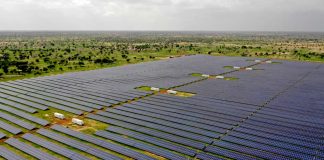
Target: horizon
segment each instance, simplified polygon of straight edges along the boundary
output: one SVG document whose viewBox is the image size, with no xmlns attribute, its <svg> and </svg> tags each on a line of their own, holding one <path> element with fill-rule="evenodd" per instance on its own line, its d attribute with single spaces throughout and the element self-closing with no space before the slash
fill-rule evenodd
<svg viewBox="0 0 324 160">
<path fill-rule="evenodd" d="M 0 18 L 3 22 L 0 26 L 0 30 L 5 31 L 19 31 L 23 30 L 34 31 L 230 31 L 291 32 L 324 32 L 324 22 L 321 20 L 324 15 L 324 1 L 320 0 L 275 0 L 271 1 L 263 0 L 179 0 L 142 0 L 138 1 L 122 0 L 68 0 L 70 1 L 60 0 L 55 1 L 45 0 L 40 1 L 36 0 L 0 0 Z"/>
<path fill-rule="evenodd" d="M 290 30 L 283 31 L 269 30 L 263 30 L 265 31 L 259 30 L 0 30 L 0 32 L 196 32 L 207 33 L 211 32 L 218 33 L 324 33 L 324 29 L 323 31 L 314 31 L 300 30 L 302 31 L 296 30 L 298 31 Z"/>
</svg>

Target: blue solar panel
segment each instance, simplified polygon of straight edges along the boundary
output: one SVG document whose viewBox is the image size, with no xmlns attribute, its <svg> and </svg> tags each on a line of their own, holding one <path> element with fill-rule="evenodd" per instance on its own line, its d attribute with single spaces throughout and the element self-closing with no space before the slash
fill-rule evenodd
<svg viewBox="0 0 324 160">
<path fill-rule="evenodd" d="M 111 119 L 96 115 L 92 114 L 88 114 L 87 117 L 90 118 L 107 123 L 130 129 L 146 134 L 160 138 L 161 138 L 185 145 L 195 148 L 199 149 L 203 149 L 205 145 L 204 144 L 204 143 L 196 141 L 179 136 L 163 132 L 148 128 L 139 126 L 135 124 L 127 123 L 122 121 Z"/>
<path fill-rule="evenodd" d="M 127 108 L 133 109 L 140 110 L 147 112 L 159 114 L 166 116 L 182 119 L 208 125 L 209 126 L 216 126 L 229 129 L 233 127 L 233 125 L 228 124 L 210 120 L 200 118 L 192 116 L 182 114 L 169 111 L 165 110 L 164 109 L 163 111 L 164 107 L 159 107 L 153 108 L 130 104 L 124 104 L 123 107 L 118 107 L 118 109 L 122 109 L 120 110 Z"/>
<path fill-rule="evenodd" d="M 39 159 L 54 160 L 58 160 L 58 158 L 54 157 L 53 156 L 38 149 L 30 145 L 24 143 L 14 138 L 11 138 L 5 141 L 5 143 L 6 143 L 32 156 Z"/>
<path fill-rule="evenodd" d="M 214 126 L 208 125 L 206 125 L 202 123 L 198 123 L 191 121 L 184 120 L 179 118 L 174 118 L 170 116 L 158 114 L 150 112 L 142 111 L 137 109 L 133 109 L 122 107 L 117 107 L 114 109 L 123 110 L 121 111 L 126 111 L 126 115 L 130 115 L 127 112 L 139 114 L 139 115 L 143 115 L 147 117 L 151 117 L 158 118 L 162 120 L 173 121 L 171 122 L 178 123 L 203 129 L 212 131 L 221 133 L 225 133 L 226 131 L 226 129 Z M 108 108 L 107 111 L 109 110 Z"/>
<path fill-rule="evenodd" d="M 255 160 L 253 159 L 256 159 L 250 156 L 244 155 L 244 153 L 230 151 L 230 150 L 223 149 L 213 146 L 207 146 L 205 150 L 207 152 L 213 153 L 214 154 L 221 155 L 221 156 L 233 159 Z"/>
<path fill-rule="evenodd" d="M 136 124 L 140 125 L 144 127 L 152 128 L 166 132 L 189 138 L 196 140 L 203 141 L 201 142 L 211 143 L 213 139 L 213 138 L 205 136 L 195 133 L 188 132 L 183 130 L 170 127 L 154 123 L 155 122 L 148 122 L 139 120 L 134 118 L 130 118 L 125 116 L 121 116 L 114 114 L 113 114 L 106 112 L 97 112 L 97 114 L 123 121 L 130 123 Z"/>
<path fill-rule="evenodd" d="M 52 151 L 68 158 L 74 160 L 90 160 L 90 159 L 80 154 L 70 150 L 66 148 L 64 148 L 60 146 L 46 140 L 33 135 L 29 133 L 27 133 L 23 135 L 22 138 L 29 141 L 41 146 Z"/>
<path fill-rule="evenodd" d="M 148 152 L 153 153 L 157 155 L 162 156 L 169 159 L 179 160 L 183 159 L 182 160 L 188 159 L 187 158 L 171 152 L 167 150 L 143 143 L 141 142 L 126 138 L 116 134 L 104 131 L 98 131 L 94 134 L 98 136 L 99 136 L 112 140 L 116 141 L 120 143 L 128 145 Z"/>
<path fill-rule="evenodd" d="M 230 136 L 227 136 L 223 138 L 223 140 L 238 144 L 242 144 L 242 145 L 257 149 L 262 150 L 289 157 L 297 159 L 313 159 L 311 158 L 315 156 L 312 156 L 305 154 L 280 148 L 265 144 L 260 143 L 247 140 Z"/>
<path fill-rule="evenodd" d="M 0 127 L 14 134 L 20 134 L 22 128 L 29 130 L 35 129 L 35 123 L 46 127 L 49 122 L 32 114 L 40 110 L 55 109 L 63 110 L 78 115 L 86 113 L 86 117 L 109 124 L 107 130 L 97 132 L 101 137 L 88 135 L 59 126 L 55 125 L 51 128 L 62 133 L 41 129 L 36 132 L 65 145 L 102 159 L 120 159 L 98 148 L 89 147 L 87 143 L 119 153 L 127 158 L 140 159 L 153 159 L 152 157 L 134 149 L 145 151 L 170 159 L 182 159 L 185 154 L 192 158 L 211 159 L 324 159 L 324 143 L 323 139 L 324 127 L 324 103 L 323 99 L 324 93 L 324 65 L 315 63 L 279 61 L 283 64 L 268 64 L 262 63 L 252 67 L 263 69 L 250 71 L 240 70 L 229 70 L 222 66 L 237 66 L 244 67 L 257 64 L 253 61 L 245 61 L 250 58 L 232 57 L 219 57 L 198 55 L 161 61 L 146 63 L 97 70 L 34 78 L 0 83 L 0 118 L 10 122 L 2 122 Z M 167 88 L 195 93 L 194 97 L 187 97 L 136 90 L 140 86 L 149 86 Z M 24 137 L 59 154 L 71 156 L 72 152 L 65 148 L 58 149 L 46 140 L 26 133 Z M 212 75 L 224 74 L 225 77 L 236 77 L 240 79 L 233 81 L 209 78 L 195 77 L 190 73 L 204 73 Z M 36 150 L 32 149 L 24 152 L 43 154 Z M 78 159 L 87 158 L 77 154 L 71 158 Z M 135 101 L 112 107 L 113 104 L 118 104 L 136 99 Z M 107 112 L 97 110 L 108 106 Z M 2 132 L 0 138 L 5 138 Z M 15 147 L 22 150 L 27 148 Z"/>
<path fill-rule="evenodd" d="M 0 156 L 8 160 L 23 160 L 26 159 L 22 157 L 13 152 L 6 148 L 2 146 L 0 146 Z"/>
<path fill-rule="evenodd" d="M 141 153 L 135 151 L 128 148 L 123 147 L 106 141 L 99 139 L 93 136 L 88 135 L 75 131 L 69 129 L 58 125 L 53 125 L 55 126 L 50 127 L 55 130 L 66 134 L 79 139 L 98 145 L 105 148 L 130 157 L 137 159 L 154 159 L 150 157 Z"/>
<path fill-rule="evenodd" d="M 108 159 L 121 160 L 121 158 L 115 156 L 98 149 L 92 147 L 92 146 L 84 144 L 80 142 L 67 137 L 63 136 L 52 131 L 47 130 L 43 129 L 41 129 L 36 132 L 42 135 L 60 142 L 67 145 L 78 149 L 82 151 L 93 155 L 94 156 L 99 157 L 97 158 Z"/>
<path fill-rule="evenodd" d="M 227 158 L 223 158 L 211 155 L 204 152 L 199 152 L 201 153 L 198 153 L 196 157 L 199 159 L 204 160 L 222 160 Z"/>
<path fill-rule="evenodd" d="M 168 126 L 179 129 L 186 130 L 196 133 L 204 135 L 211 137 L 216 137 L 220 134 L 215 134 L 216 131 L 217 132 L 225 133 L 226 129 L 215 127 L 210 126 L 209 128 L 206 126 L 204 127 L 199 126 L 200 125 L 193 122 L 182 121 L 180 120 L 164 117 L 155 114 L 151 114 L 145 115 L 140 111 L 132 110 L 132 112 L 127 112 L 122 110 L 118 110 L 114 109 L 106 109 L 107 112 L 125 116 L 134 118 L 150 122 L 154 122 L 154 123 L 163 125 Z M 215 132 L 211 132 L 211 131 L 215 131 Z M 171 124 L 169 123 L 172 122 Z M 212 130 L 210 131 L 207 130 Z"/>
<path fill-rule="evenodd" d="M 213 145 L 217 146 L 231 150 L 241 153 L 242 153 L 250 155 L 261 158 L 266 159 L 286 160 L 288 158 L 283 156 L 282 156 L 268 152 L 252 148 L 244 146 L 243 146 L 244 144 L 239 145 L 237 144 L 232 143 L 223 141 L 217 141 L 213 143 L 215 144 Z"/>
</svg>

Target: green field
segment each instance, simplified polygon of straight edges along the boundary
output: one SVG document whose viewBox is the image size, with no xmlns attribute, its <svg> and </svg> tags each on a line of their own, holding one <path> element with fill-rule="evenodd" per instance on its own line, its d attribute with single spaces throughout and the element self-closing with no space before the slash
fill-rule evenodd
<svg viewBox="0 0 324 160">
<path fill-rule="evenodd" d="M 283 35 L 272 33 L 265 34 L 257 33 L 232 33 L 178 32 L 65 32 L 44 32 L 23 32 L 14 34 L 3 32 L 0 35 L 0 81 L 12 80 L 77 71 L 90 70 L 143 62 L 164 59 L 193 54 L 207 54 L 217 56 L 233 56 L 256 57 L 279 59 L 324 62 L 324 36 L 313 37 L 315 36 L 305 33 L 302 37 L 299 34 Z"/>
</svg>

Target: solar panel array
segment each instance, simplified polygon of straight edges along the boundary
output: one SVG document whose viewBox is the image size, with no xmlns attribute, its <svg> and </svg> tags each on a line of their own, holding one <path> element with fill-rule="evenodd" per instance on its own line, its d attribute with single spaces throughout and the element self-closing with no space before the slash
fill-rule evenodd
<svg viewBox="0 0 324 160">
<path fill-rule="evenodd" d="M 316 63 L 278 61 L 282 64 L 255 63 L 251 58 L 229 57 L 217 57 L 202 55 L 197 55 L 172 59 L 104 69 L 13 81 L 0 83 L 0 140 L 0 158 L 11 159 L 123 159 L 127 158 L 138 159 L 243 159 L 324 159 L 324 84 L 324 68 L 322 64 Z M 45 119 L 39 113 L 45 114 L 52 110 L 65 112 L 78 117 L 82 117 L 108 124 L 108 128 L 89 133 L 72 129 Z M 165 88 L 171 88 L 175 90 L 195 93 L 194 97 L 180 97 L 171 95 L 141 91 L 133 89 L 140 86 L 151 86 Z M 197 73 L 240 78 L 237 80 L 208 79 L 201 77 L 191 76 L 190 73 Z M 252 67 L 256 70 L 249 71 L 224 68 L 224 66 Z"/>
</svg>

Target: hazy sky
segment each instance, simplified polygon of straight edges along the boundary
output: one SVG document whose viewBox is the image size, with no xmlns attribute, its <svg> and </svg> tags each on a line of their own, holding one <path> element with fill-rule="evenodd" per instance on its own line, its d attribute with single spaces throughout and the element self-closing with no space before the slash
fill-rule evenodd
<svg viewBox="0 0 324 160">
<path fill-rule="evenodd" d="M 297 31 L 324 31 L 324 0 L 0 0 L 0 30 L 202 30 L 225 31 Z"/>
</svg>

